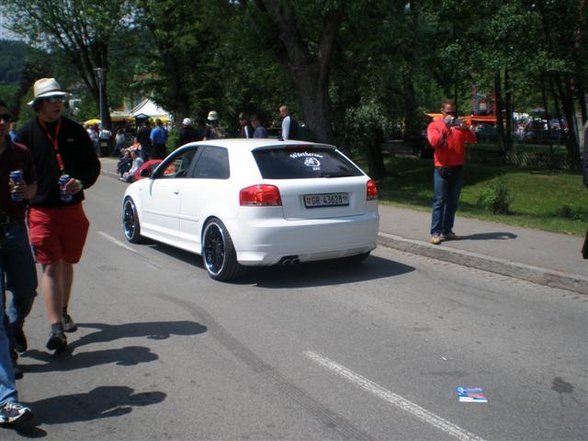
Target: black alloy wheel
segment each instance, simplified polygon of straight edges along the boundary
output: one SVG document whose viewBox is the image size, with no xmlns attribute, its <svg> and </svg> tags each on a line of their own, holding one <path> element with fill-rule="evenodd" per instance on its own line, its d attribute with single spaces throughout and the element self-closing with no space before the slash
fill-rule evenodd
<svg viewBox="0 0 588 441">
<path fill-rule="evenodd" d="M 134 202 L 131 198 L 126 198 L 123 205 L 123 230 L 125 237 L 129 242 L 134 243 L 139 243 L 143 240 L 140 234 L 140 227 L 139 220 Z"/>
<path fill-rule="evenodd" d="M 202 255 L 205 267 L 210 277 L 215 280 L 222 281 L 229 281 L 235 279 L 244 272 L 244 268 L 237 262 L 236 253 L 232 240 L 224 224 L 218 218 L 212 218 L 206 222 L 204 228 L 202 238 Z"/>
</svg>

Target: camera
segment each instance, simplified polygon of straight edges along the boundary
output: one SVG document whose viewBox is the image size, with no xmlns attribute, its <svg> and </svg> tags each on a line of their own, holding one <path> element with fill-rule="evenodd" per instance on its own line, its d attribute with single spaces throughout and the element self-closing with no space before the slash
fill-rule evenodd
<svg viewBox="0 0 588 441">
<path fill-rule="evenodd" d="M 449 123 L 450 126 L 460 126 L 461 124 L 461 123 L 460 119 L 456 116 L 455 116 L 453 117 L 452 117 Z"/>
</svg>

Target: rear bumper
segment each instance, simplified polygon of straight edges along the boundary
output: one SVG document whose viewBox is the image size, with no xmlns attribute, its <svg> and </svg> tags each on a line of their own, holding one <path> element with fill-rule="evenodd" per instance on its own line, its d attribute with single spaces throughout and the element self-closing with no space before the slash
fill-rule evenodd
<svg viewBox="0 0 588 441">
<path fill-rule="evenodd" d="M 351 216 L 347 218 L 302 220 L 265 219 L 241 221 L 235 221 L 234 225 L 226 224 L 234 243 L 239 263 L 246 266 L 267 265 L 277 264 L 285 256 L 295 256 L 302 262 L 331 259 L 365 253 L 376 248 L 377 237 L 379 224 L 379 217 L 377 212 L 371 212 L 358 216 Z"/>
</svg>

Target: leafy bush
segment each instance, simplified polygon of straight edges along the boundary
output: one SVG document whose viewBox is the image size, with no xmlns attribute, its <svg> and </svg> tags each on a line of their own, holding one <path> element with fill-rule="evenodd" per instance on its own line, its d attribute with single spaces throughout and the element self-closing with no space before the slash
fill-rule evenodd
<svg viewBox="0 0 588 441">
<path fill-rule="evenodd" d="M 344 132 L 346 133 L 351 150 L 364 147 L 370 144 L 374 139 L 381 143 L 385 135 L 391 131 L 392 125 L 390 121 L 387 117 L 383 105 L 375 101 L 371 101 L 366 103 L 361 103 L 355 107 L 347 109 L 345 116 Z"/>
<path fill-rule="evenodd" d="M 556 210 L 556 216 L 567 219 L 578 220 L 582 221 L 584 216 L 583 215 L 582 210 L 577 207 L 568 205 L 566 204 Z"/>
<path fill-rule="evenodd" d="M 510 214 L 510 206 L 512 202 L 512 198 L 506 185 L 502 183 L 484 189 L 480 195 L 478 201 L 478 206 L 488 210 L 495 214 Z"/>
</svg>

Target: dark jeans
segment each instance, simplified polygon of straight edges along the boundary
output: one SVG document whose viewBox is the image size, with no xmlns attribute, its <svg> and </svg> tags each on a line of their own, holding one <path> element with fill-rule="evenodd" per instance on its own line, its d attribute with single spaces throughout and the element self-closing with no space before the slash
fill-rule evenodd
<svg viewBox="0 0 588 441">
<path fill-rule="evenodd" d="M 0 320 L 0 407 L 10 401 L 15 401 L 18 399 L 10 349 L 9 348 L 9 340 L 10 330 L 5 324 L 3 320 Z M 0 302 L 4 304 L 4 292 L 0 292 Z"/>
<path fill-rule="evenodd" d="M 432 210 L 432 214 L 431 235 L 436 235 L 447 234 L 452 232 L 463 180 L 463 167 L 455 167 L 450 173 L 444 173 L 440 168 L 435 168 L 433 173 L 434 175 L 434 194 Z M 445 174 L 445 178 L 441 175 Z"/>
<path fill-rule="evenodd" d="M 163 159 L 166 157 L 167 153 L 166 145 L 164 144 L 154 144 L 151 159 Z"/>
<path fill-rule="evenodd" d="M 25 319 L 30 312 L 36 295 L 37 281 L 37 276 L 34 259 L 28 237 L 26 226 L 24 222 L 0 225 L 6 234 L 0 241 L 0 282 L 0 289 L 3 294 L 8 289 L 12 294 L 11 302 L 2 309 L 6 311 L 3 315 L 5 327 L 12 347 L 12 333 L 22 330 Z M 6 278 L 6 283 L 4 283 L 4 274 Z"/>
<path fill-rule="evenodd" d="M 145 162 L 151 159 L 152 159 L 153 151 L 153 147 L 149 144 L 141 144 L 141 156 L 142 158 Z"/>
</svg>

